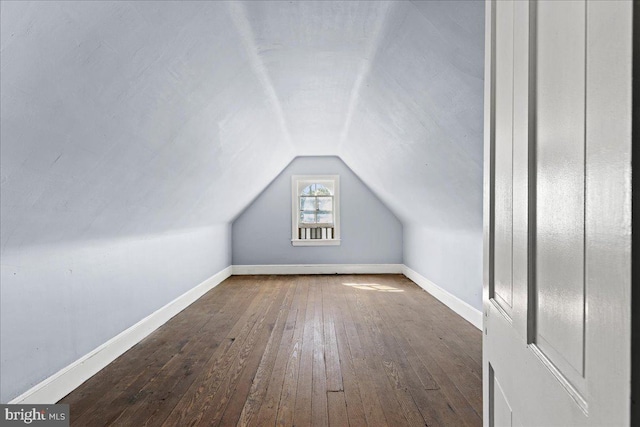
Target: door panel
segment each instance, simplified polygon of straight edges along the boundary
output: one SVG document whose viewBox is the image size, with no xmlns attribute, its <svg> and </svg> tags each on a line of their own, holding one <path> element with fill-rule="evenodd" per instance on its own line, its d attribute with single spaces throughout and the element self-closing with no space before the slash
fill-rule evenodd
<svg viewBox="0 0 640 427">
<path fill-rule="evenodd" d="M 510 427 L 513 425 L 512 416 L 512 411 L 504 392 L 498 381 L 495 377 L 495 373 L 490 364 L 489 366 L 490 374 L 490 393 L 492 397 L 493 406 L 492 409 L 492 417 L 491 424 L 497 427 Z"/>
<path fill-rule="evenodd" d="M 630 393 L 631 191 L 631 105 L 632 3 L 628 1 L 571 1 L 517 2 L 487 1 L 485 169 L 484 375 L 485 425 L 560 426 L 629 425 Z"/>
<path fill-rule="evenodd" d="M 585 63 L 586 1 L 539 2 L 537 6 L 537 25 L 535 30 L 536 56 L 535 104 L 536 108 L 536 177 L 535 282 L 537 309 L 534 313 L 536 326 L 536 343 L 540 349 L 576 386 L 583 374 L 585 286 L 584 278 L 585 138 Z"/>
</svg>

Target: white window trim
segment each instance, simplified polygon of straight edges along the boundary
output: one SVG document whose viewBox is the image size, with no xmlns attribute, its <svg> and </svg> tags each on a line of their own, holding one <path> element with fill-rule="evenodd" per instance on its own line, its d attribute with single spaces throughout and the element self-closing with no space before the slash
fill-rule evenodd
<svg viewBox="0 0 640 427">
<path fill-rule="evenodd" d="M 292 192 L 291 205 L 292 203 L 292 237 L 291 241 L 293 246 L 336 246 L 341 244 L 340 233 L 340 186 L 339 175 L 293 175 L 291 188 Z M 333 196 L 334 202 L 333 210 L 334 220 L 334 235 L 332 239 L 298 239 L 299 215 L 299 211 L 298 200 L 300 192 L 303 188 L 312 183 L 332 183 L 334 192 Z"/>
</svg>

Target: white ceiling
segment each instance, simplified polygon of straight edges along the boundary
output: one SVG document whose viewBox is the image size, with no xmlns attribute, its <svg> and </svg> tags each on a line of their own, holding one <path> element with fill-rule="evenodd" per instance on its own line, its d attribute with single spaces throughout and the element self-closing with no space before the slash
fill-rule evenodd
<svg viewBox="0 0 640 427">
<path fill-rule="evenodd" d="M 481 1 L 413 2 L 167 2 L 2 2 L 0 17 L 1 169 L 2 249 L 38 243 L 134 234 L 146 235 L 231 221 L 296 155 L 339 155 L 403 221 L 433 227 L 480 229 L 482 220 L 482 118 L 484 6 Z"/>
</svg>

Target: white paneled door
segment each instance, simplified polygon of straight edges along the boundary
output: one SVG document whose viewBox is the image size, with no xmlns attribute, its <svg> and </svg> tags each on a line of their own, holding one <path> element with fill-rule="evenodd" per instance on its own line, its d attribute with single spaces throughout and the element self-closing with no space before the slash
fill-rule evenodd
<svg viewBox="0 0 640 427">
<path fill-rule="evenodd" d="M 631 125 L 632 1 L 522 1 L 487 1 L 485 165 L 484 390 L 485 426 L 624 426 L 630 423 L 631 317 Z"/>
</svg>

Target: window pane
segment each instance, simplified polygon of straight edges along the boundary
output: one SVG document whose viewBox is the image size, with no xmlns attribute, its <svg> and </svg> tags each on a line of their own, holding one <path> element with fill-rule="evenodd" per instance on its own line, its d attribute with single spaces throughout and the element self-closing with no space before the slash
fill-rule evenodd
<svg viewBox="0 0 640 427">
<path fill-rule="evenodd" d="M 318 218 L 317 222 L 319 223 L 328 224 L 332 224 L 333 222 L 333 214 L 330 212 L 318 212 L 317 216 Z"/>
<path fill-rule="evenodd" d="M 300 210 L 309 211 L 313 211 L 316 209 L 315 202 L 316 197 L 300 197 Z"/>
<path fill-rule="evenodd" d="M 300 222 L 303 223 L 309 224 L 310 223 L 315 223 L 315 212 L 300 211 Z"/>
<path fill-rule="evenodd" d="M 315 184 L 315 183 L 307 186 L 302 190 L 300 194 L 304 196 L 311 195 L 323 195 L 327 196 L 332 195 L 332 192 L 327 187 L 322 184 Z"/>
<path fill-rule="evenodd" d="M 321 184 L 316 184 L 315 193 L 317 195 L 331 195 L 331 193 L 327 187 Z"/>
<path fill-rule="evenodd" d="M 318 197 L 318 209 L 321 211 L 329 211 L 327 212 L 333 211 L 333 198 L 331 197 Z"/>
</svg>

